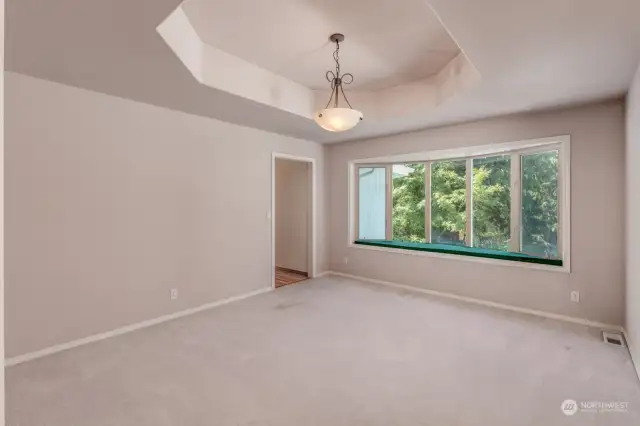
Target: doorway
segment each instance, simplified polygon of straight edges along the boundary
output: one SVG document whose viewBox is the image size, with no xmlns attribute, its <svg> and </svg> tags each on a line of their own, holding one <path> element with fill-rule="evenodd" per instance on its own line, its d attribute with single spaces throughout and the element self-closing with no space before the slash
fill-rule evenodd
<svg viewBox="0 0 640 426">
<path fill-rule="evenodd" d="M 301 282 L 314 276 L 314 223 L 315 163 L 313 159 L 274 153 L 272 164 L 272 273 L 273 287 L 277 288 Z"/>
</svg>

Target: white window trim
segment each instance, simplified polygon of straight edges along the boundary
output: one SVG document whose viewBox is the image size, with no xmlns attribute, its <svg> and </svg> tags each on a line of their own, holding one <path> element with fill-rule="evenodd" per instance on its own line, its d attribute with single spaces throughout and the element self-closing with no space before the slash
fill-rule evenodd
<svg viewBox="0 0 640 426">
<path fill-rule="evenodd" d="M 503 143 L 388 156 L 354 160 L 348 163 L 349 213 L 348 247 L 361 249 L 465 261 L 569 273 L 571 272 L 570 239 L 570 197 L 571 179 L 570 166 L 571 159 L 570 146 L 570 134 L 560 136 Z M 516 155 L 546 151 L 555 148 L 559 151 L 558 195 L 559 215 L 558 250 L 564 265 L 558 266 L 449 254 L 360 245 L 353 243 L 357 238 L 357 168 L 364 165 L 371 166 L 375 165 L 379 167 L 399 163 L 423 163 L 444 160 L 511 154 Z M 511 159 L 511 189 L 520 198 L 520 163 Z M 515 229 L 520 221 L 520 209 L 511 209 L 512 235 L 516 234 Z M 426 197 L 430 199 L 429 189 L 426 188 Z M 517 241 L 511 244 L 518 244 L 518 252 L 520 241 L 517 235 Z M 386 220 L 391 221 L 390 215 Z"/>
</svg>

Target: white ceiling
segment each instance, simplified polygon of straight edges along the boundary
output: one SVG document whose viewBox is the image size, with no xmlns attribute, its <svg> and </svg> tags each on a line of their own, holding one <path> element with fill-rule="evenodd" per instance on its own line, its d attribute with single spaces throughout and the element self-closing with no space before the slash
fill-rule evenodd
<svg viewBox="0 0 640 426">
<path fill-rule="evenodd" d="M 325 89 L 329 86 L 325 78 L 325 71 L 336 69 L 332 56 L 336 46 L 327 37 L 334 32 L 344 32 L 347 38 L 340 48 L 341 71 L 351 73 L 356 77 L 350 89 L 378 90 L 435 75 L 460 52 L 458 47 L 424 0 L 405 0 L 398 2 L 383 0 L 350 1 L 338 0 L 274 0 L 268 1 L 246 0 L 187 0 L 182 6 L 191 23 L 203 42 L 312 89 Z"/>
<path fill-rule="evenodd" d="M 257 15 L 267 17 L 263 20 L 243 19 L 241 11 L 249 9 L 258 0 L 237 0 L 237 4 L 215 0 L 192 0 L 208 6 L 186 12 L 184 4 L 169 15 L 156 29 L 184 65 L 201 84 L 292 113 L 313 121 L 317 111 L 327 104 L 329 80 L 339 72 L 322 68 L 322 52 L 314 45 L 320 37 L 309 36 L 308 29 L 318 27 L 317 34 L 325 34 L 325 51 L 332 53 L 334 43 L 328 42 L 326 35 L 333 33 L 337 20 L 325 18 L 307 3 L 279 0 L 272 17 L 266 15 L 273 9 L 258 10 Z M 408 19 L 423 13 L 423 22 L 429 23 L 429 30 L 422 32 L 426 39 L 415 39 L 419 31 L 412 31 L 412 35 L 399 37 L 404 44 L 400 49 L 393 47 L 388 40 L 382 40 L 379 53 L 370 48 L 370 32 L 357 31 L 364 26 L 354 16 L 352 24 L 342 24 L 356 30 L 348 52 L 355 52 L 355 61 L 350 62 L 356 77 L 348 76 L 348 96 L 369 122 L 380 122 L 418 110 L 435 109 L 453 97 L 479 81 L 480 75 L 444 29 L 429 7 L 420 0 L 407 0 L 403 13 L 395 13 Z M 196 29 L 190 15 L 203 22 L 214 23 L 220 35 L 233 33 L 234 37 L 217 37 L 218 46 L 207 43 Z M 260 33 L 269 34 L 274 40 L 286 38 L 287 34 L 297 34 L 297 45 L 294 49 L 295 61 L 282 48 L 281 43 L 260 41 Z M 386 9 L 374 9 L 368 15 L 367 23 L 382 31 Z M 316 90 L 285 77 L 282 72 L 291 74 L 315 86 L 324 79 L 323 88 Z M 429 65 L 400 68 L 391 62 L 393 55 L 401 61 Z M 443 50 L 448 44 L 452 59 L 443 62 Z M 235 30 L 227 29 L 226 20 L 235 22 Z M 269 65 L 274 72 L 264 68 L 263 64 Z M 348 14 L 340 13 L 343 22 Z M 250 27 L 263 27 L 251 32 Z M 355 80 L 365 84 L 351 83 Z M 225 20 L 218 18 L 221 13 Z"/>
<path fill-rule="evenodd" d="M 506 0 L 431 0 L 431 5 L 450 34 L 482 75 L 481 82 L 435 108 L 427 108 L 384 120 L 366 120 L 351 131 L 336 134 L 322 131 L 309 119 L 199 84 L 156 32 L 156 27 L 180 4 L 180 0 L 6 0 L 6 69 L 12 71 L 169 108 L 320 142 L 334 142 L 382 135 L 499 115 L 581 103 L 623 95 L 627 91 L 634 71 L 640 60 L 640 0 L 540 0 L 529 2 Z M 339 13 L 322 8 L 322 4 L 335 5 L 332 1 L 309 1 L 304 3 L 337 25 L 330 30 L 355 35 L 344 44 L 343 70 L 356 73 L 351 67 L 360 67 L 361 62 L 347 65 L 348 57 L 363 57 L 384 39 L 375 29 L 369 32 L 372 42 L 367 42 L 367 30 L 352 18 L 342 23 Z M 395 24 L 387 28 L 409 27 L 416 31 L 423 28 L 415 23 L 397 22 L 397 15 L 418 5 L 412 0 L 396 0 L 388 3 L 395 5 L 384 15 Z M 347 16 L 366 16 L 371 11 L 366 0 L 340 2 Z M 395 62 L 402 69 L 410 51 L 401 45 L 395 50 L 386 46 L 379 55 L 399 54 Z M 249 49 L 264 66 L 281 66 L 273 52 L 264 55 L 259 49 Z M 331 67 L 330 48 L 322 47 L 323 40 L 319 40 L 317 47 L 325 50 L 317 59 L 322 61 L 321 76 Z M 257 6 L 267 2 L 274 8 L 286 0 L 256 1 L 247 16 L 263 14 Z M 309 34 L 294 51 L 305 51 L 315 46 L 315 35 Z M 284 42 L 281 60 L 286 63 L 291 51 Z M 327 28 L 315 24 L 320 37 L 326 37 Z M 254 42 L 261 43 L 268 35 L 256 32 Z M 233 25 L 227 25 L 229 33 L 219 36 L 233 39 Z M 296 78 L 312 75 L 311 71 L 303 69 Z M 231 44 L 238 49 L 252 47 L 239 42 Z M 376 79 L 374 71 L 361 70 L 362 74 L 370 73 Z M 298 42 L 292 36 L 288 46 Z M 228 5 L 241 0 L 228 0 Z"/>
</svg>

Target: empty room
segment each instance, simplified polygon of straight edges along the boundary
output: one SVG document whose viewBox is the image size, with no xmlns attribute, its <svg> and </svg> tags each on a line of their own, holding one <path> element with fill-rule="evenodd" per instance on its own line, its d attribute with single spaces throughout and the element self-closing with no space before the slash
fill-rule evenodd
<svg viewBox="0 0 640 426">
<path fill-rule="evenodd" d="M 487 426 L 640 425 L 640 112 L 640 1 L 556 0 L 552 1 L 464 0 L 1 0 L 3 19 L 0 91 L 2 141 L 0 347 L 4 359 L 0 404 L 0 426 L 334 426 L 371 425 Z"/>
</svg>

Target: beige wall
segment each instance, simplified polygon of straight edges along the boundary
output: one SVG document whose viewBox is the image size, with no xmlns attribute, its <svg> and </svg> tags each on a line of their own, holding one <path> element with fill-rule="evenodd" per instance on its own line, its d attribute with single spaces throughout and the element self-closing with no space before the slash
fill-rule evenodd
<svg viewBox="0 0 640 426">
<path fill-rule="evenodd" d="M 6 293 L 7 357 L 15 356 L 187 308 L 271 286 L 271 225 L 266 216 L 271 207 L 271 175 L 272 151 L 316 158 L 318 166 L 317 259 L 319 272 L 326 270 L 328 248 L 325 241 L 324 148 L 320 145 L 19 75 L 7 72 L 6 183 Z M 179 288 L 179 300 L 170 301 L 170 288 Z"/>
<path fill-rule="evenodd" d="M 309 178 L 309 163 L 282 159 L 276 159 L 276 210 L 275 214 L 276 226 L 276 266 L 305 272 L 309 272 L 308 259 L 309 228 L 310 222 L 309 212 L 311 192 L 310 187 L 311 182 Z"/>
<path fill-rule="evenodd" d="M 623 254 L 624 156 L 624 105 L 620 100 L 577 108 L 535 114 L 512 116 L 364 141 L 336 145 L 329 148 L 328 169 L 331 173 L 330 268 L 335 271 L 470 297 L 618 325 L 623 322 L 624 270 Z M 554 136 L 571 134 L 571 190 L 571 264 L 571 274 L 470 262 L 453 256 L 447 259 L 374 251 L 348 246 L 348 190 L 347 165 L 350 160 L 380 156 Z M 581 303 L 572 303 L 569 295 L 571 290 L 580 290 Z"/>
<path fill-rule="evenodd" d="M 0 99 L 0 359 L 4 360 L 4 342 L 5 338 L 4 331 L 4 307 L 5 303 L 4 292 L 4 231 L 3 227 L 4 221 L 4 14 L 5 4 L 4 0 L 0 0 Z M 0 426 L 5 426 L 5 391 L 4 368 L 0 368 L 0 399 Z"/>
<path fill-rule="evenodd" d="M 627 243 L 626 274 L 626 315 L 625 326 L 630 347 L 639 376 L 640 376 L 640 225 L 637 220 L 640 216 L 640 65 L 627 98 L 627 141 L 626 145 L 627 177 L 627 203 L 626 228 L 627 232 L 626 239 Z"/>
</svg>

